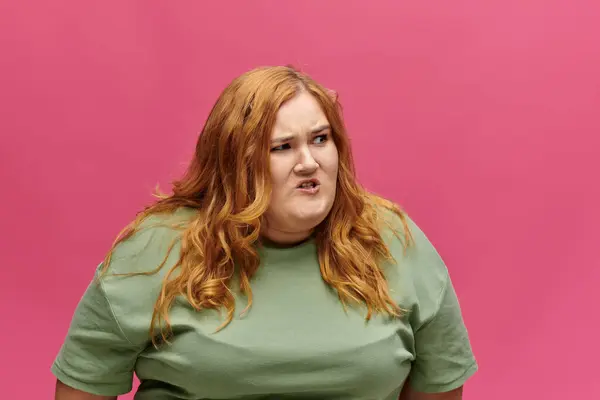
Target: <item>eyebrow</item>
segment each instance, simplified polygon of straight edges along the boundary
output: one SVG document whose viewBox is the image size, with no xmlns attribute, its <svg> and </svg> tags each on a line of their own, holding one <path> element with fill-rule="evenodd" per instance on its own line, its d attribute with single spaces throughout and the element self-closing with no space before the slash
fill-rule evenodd
<svg viewBox="0 0 600 400">
<path fill-rule="evenodd" d="M 319 133 L 332 128 L 331 127 L 331 126 L 327 124 L 325 125 L 318 126 L 318 127 L 311 130 L 311 133 Z"/>
<path fill-rule="evenodd" d="M 315 128 L 310 131 L 311 134 L 318 134 L 331 129 L 331 125 L 325 124 L 327 125 L 322 125 Z M 280 137 L 272 140 L 271 143 L 279 143 L 289 141 L 295 138 L 293 137 L 295 136 L 286 136 L 284 137 Z"/>
</svg>

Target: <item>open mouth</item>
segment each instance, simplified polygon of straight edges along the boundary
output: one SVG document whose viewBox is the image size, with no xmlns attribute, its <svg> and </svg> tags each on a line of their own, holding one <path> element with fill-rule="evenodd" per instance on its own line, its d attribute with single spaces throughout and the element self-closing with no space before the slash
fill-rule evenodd
<svg viewBox="0 0 600 400">
<path fill-rule="evenodd" d="M 319 188 L 319 181 L 315 179 L 310 179 L 312 180 L 307 180 L 300 183 L 297 187 L 298 189 L 307 190 L 312 190 L 317 188 L 318 186 Z"/>
<path fill-rule="evenodd" d="M 298 186 L 299 188 L 308 189 L 313 188 L 317 186 L 317 183 L 315 182 L 305 182 Z"/>
</svg>

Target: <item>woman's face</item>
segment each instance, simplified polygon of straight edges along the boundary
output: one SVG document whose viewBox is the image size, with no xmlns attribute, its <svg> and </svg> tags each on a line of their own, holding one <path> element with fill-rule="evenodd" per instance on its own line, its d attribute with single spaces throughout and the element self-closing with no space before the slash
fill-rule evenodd
<svg viewBox="0 0 600 400">
<path fill-rule="evenodd" d="M 306 91 L 301 91 L 279 109 L 271 137 L 270 164 L 272 184 L 272 194 L 270 206 L 266 213 L 266 229 L 264 233 L 270 240 L 281 243 L 293 243 L 303 240 L 309 236 L 314 228 L 326 218 L 332 207 L 335 198 L 338 169 L 338 152 L 332 137 L 330 125 L 317 100 Z"/>
</svg>

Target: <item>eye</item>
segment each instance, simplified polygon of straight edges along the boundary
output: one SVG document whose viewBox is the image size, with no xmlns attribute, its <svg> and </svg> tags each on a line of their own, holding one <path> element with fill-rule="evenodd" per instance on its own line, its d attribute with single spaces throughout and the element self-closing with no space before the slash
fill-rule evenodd
<svg viewBox="0 0 600 400">
<path fill-rule="evenodd" d="M 271 152 L 281 151 L 286 150 L 290 148 L 290 145 L 287 143 L 271 148 Z"/>
<path fill-rule="evenodd" d="M 325 143 L 328 139 L 328 134 L 323 134 L 315 137 L 314 140 L 316 144 L 321 144 Z"/>
</svg>

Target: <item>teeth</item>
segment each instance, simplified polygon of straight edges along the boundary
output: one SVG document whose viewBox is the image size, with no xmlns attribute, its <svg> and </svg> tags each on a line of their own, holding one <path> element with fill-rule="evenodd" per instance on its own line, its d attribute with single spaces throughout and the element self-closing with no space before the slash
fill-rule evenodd
<svg viewBox="0 0 600 400">
<path fill-rule="evenodd" d="M 313 182 L 306 182 L 300 185 L 302 186 L 300 187 L 305 188 L 311 188 L 315 186 L 315 183 Z"/>
</svg>

